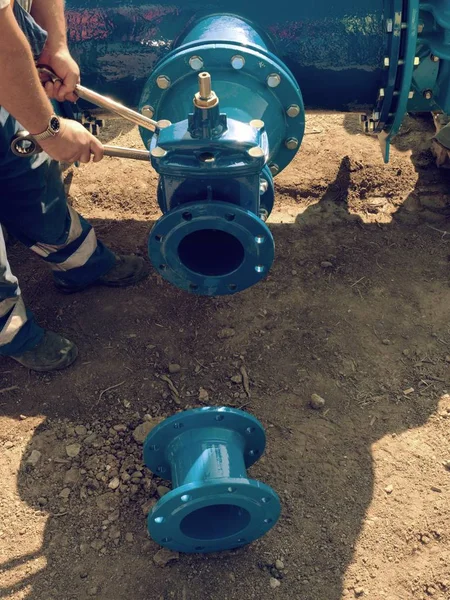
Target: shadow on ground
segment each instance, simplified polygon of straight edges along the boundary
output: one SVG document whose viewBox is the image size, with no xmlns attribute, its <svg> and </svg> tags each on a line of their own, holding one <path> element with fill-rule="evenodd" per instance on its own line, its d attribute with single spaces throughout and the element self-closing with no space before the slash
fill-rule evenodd
<svg viewBox="0 0 450 600">
<path fill-rule="evenodd" d="M 3 595 L 36 600 L 124 599 L 129 598 L 230 600 L 237 598 L 273 598 L 270 575 L 282 581 L 277 597 L 302 600 L 341 600 L 350 584 L 344 580 L 376 489 L 371 448 L 381 438 L 423 426 L 435 412 L 446 384 L 445 343 L 450 343 L 448 324 L 449 289 L 447 281 L 450 238 L 426 226 L 406 226 L 401 218 L 388 225 L 368 225 L 347 211 L 346 194 L 350 182 L 348 158 L 343 160 L 337 178 L 318 204 L 305 211 L 294 224 L 271 226 L 277 243 L 277 260 L 267 281 L 235 297 L 213 299 L 192 297 L 168 286 L 155 275 L 132 291 L 92 289 L 79 296 L 62 297 L 55 292 L 44 267 L 17 245 L 9 250 L 27 300 L 44 324 L 65 333 L 80 345 L 81 360 L 66 373 L 42 376 L 26 372 L 11 362 L 1 364 L 8 372 L 6 384 L 19 387 L 0 403 L 0 415 L 19 421 L 21 416 L 45 415 L 26 448 L 17 480 L 18 495 L 38 515 L 48 515 L 41 546 L 33 553 L 22 555 L 20 540 L 32 535 L 33 523 L 28 522 L 23 538 L 16 534 L 15 558 L 4 563 Z M 252 470 L 252 475 L 277 489 L 284 507 L 280 522 L 268 536 L 247 548 L 210 557 L 184 556 L 162 570 L 152 562 L 158 547 L 146 537 L 142 505 L 155 491 L 155 482 L 121 492 L 109 490 L 107 465 L 122 472 L 125 459 L 131 455 L 131 470 L 140 463 L 140 449 L 130 434 L 146 413 L 163 417 L 188 406 L 197 406 L 200 386 L 208 390 L 211 404 L 242 406 L 263 421 L 268 433 L 268 453 Z M 98 233 L 117 249 L 144 253 L 149 222 L 95 222 Z M 179 363 L 183 370 L 172 378 L 181 394 L 178 406 L 156 375 L 166 372 L 169 361 Z M 243 364 L 248 372 L 252 391 L 251 399 L 230 379 Z M 316 413 L 307 404 L 313 391 L 326 398 L 326 410 Z M 41 463 L 34 469 L 25 464 L 32 448 L 42 452 Z M 81 443 L 80 455 L 69 459 L 64 448 L 70 443 Z M 80 470 L 77 482 L 64 483 L 69 469 Z M 235 336 L 219 340 L 217 331 L 233 327 Z M 429 163 L 423 168 L 416 162 L 421 181 L 428 180 Z M 45 557 L 45 564 L 36 572 L 30 566 L 36 557 Z M 110 428 L 118 424 L 128 425 L 122 435 Z M 98 442 L 85 442 L 90 430 L 96 433 Z M 281 557 L 286 567 L 279 571 L 272 565 Z M 77 435 L 76 425 L 84 425 L 87 431 Z M 109 493 L 106 507 L 97 499 Z M 438 229 L 449 229 L 442 217 Z M 367 564 L 380 562 L 375 554 Z M 59 495 L 69 487 L 69 498 Z"/>
</svg>

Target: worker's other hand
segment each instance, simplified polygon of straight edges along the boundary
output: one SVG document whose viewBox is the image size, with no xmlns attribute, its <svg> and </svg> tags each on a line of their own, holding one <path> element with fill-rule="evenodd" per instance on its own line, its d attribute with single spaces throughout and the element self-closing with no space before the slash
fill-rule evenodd
<svg viewBox="0 0 450 600">
<path fill-rule="evenodd" d="M 99 162 L 103 157 L 103 146 L 98 140 L 79 123 L 73 120 L 61 119 L 61 131 L 55 136 L 39 142 L 40 146 L 49 156 L 55 160 L 66 163 L 74 163 L 78 161 L 84 163 L 89 163 L 93 154 L 93 162 Z"/>
<path fill-rule="evenodd" d="M 63 82 L 56 82 L 46 81 L 44 84 L 45 90 L 49 98 L 58 100 L 60 102 L 67 100 L 73 102 L 77 102 L 77 97 L 74 91 L 76 85 L 80 83 L 80 70 L 77 64 L 70 54 L 69 50 L 64 47 L 54 51 L 46 47 L 45 48 L 39 59 L 39 64 L 48 65 Z"/>
</svg>

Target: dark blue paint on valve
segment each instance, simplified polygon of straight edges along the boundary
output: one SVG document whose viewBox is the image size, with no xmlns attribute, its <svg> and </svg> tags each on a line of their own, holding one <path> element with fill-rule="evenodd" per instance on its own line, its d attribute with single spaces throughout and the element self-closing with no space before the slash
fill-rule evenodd
<svg viewBox="0 0 450 600">
<path fill-rule="evenodd" d="M 151 536 L 157 543 L 170 549 L 188 553 L 204 553 L 241 547 L 261 537 L 271 529 L 279 518 L 281 507 L 277 494 L 266 484 L 248 478 L 247 469 L 261 457 L 265 448 L 265 432 L 260 422 L 253 416 L 240 410 L 229 408 L 206 407 L 179 413 L 165 420 L 150 433 L 144 444 L 144 462 L 156 474 L 172 481 L 173 490 L 161 498 L 148 517 L 148 529 Z"/>
</svg>

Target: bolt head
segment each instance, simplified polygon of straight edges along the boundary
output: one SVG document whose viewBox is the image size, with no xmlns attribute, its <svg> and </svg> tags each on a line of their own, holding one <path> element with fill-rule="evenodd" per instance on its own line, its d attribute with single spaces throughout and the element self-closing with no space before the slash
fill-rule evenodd
<svg viewBox="0 0 450 600">
<path fill-rule="evenodd" d="M 392 33 L 393 31 L 393 20 L 391 19 L 387 19 L 386 22 L 386 30 L 388 33 Z"/>
<path fill-rule="evenodd" d="M 440 59 L 438 56 L 432 54 L 431 57 L 430 57 L 432 61 L 437 63 L 438 61 L 439 63 Z"/>
<path fill-rule="evenodd" d="M 202 58 L 198 56 L 192 56 L 189 60 L 189 64 L 190 66 L 193 70 L 198 71 L 202 70 L 204 66 L 204 62 Z"/>
<path fill-rule="evenodd" d="M 149 105 L 146 105 L 142 107 L 141 111 L 142 115 L 148 118 L 153 118 L 155 111 L 153 107 Z"/>
<path fill-rule="evenodd" d="M 171 84 L 171 81 L 169 77 L 165 75 L 159 75 L 156 81 L 157 85 L 160 89 L 164 89 L 164 90 L 169 88 Z"/>
<path fill-rule="evenodd" d="M 240 55 L 236 55 L 232 57 L 231 62 L 231 66 L 236 70 L 241 70 L 245 65 L 245 58 Z"/>
<path fill-rule="evenodd" d="M 268 182 L 264 179 L 260 179 L 260 194 L 262 195 L 266 193 L 269 187 L 269 186 Z"/>
<path fill-rule="evenodd" d="M 418 25 L 418 33 L 421 34 L 423 33 L 424 29 L 424 23 L 422 22 L 421 21 Z"/>
<path fill-rule="evenodd" d="M 423 93 L 424 98 L 427 100 L 431 100 L 433 97 L 433 91 L 431 90 L 425 90 Z"/>
<path fill-rule="evenodd" d="M 288 138 L 285 142 L 285 147 L 290 150 L 295 150 L 298 148 L 299 144 L 299 142 L 297 138 L 295 138 L 291 137 L 293 138 Z"/>
<path fill-rule="evenodd" d="M 260 158 L 265 156 L 264 150 L 259 146 L 257 146 L 250 148 L 248 151 L 249 156 L 253 158 Z"/>
<path fill-rule="evenodd" d="M 250 126 L 258 130 L 259 130 L 263 129 L 265 125 L 263 120 L 257 119 L 253 119 L 250 123 L 249 122 Z"/>
<path fill-rule="evenodd" d="M 287 116 L 291 118 L 295 118 L 300 115 L 301 110 L 299 106 L 295 104 L 289 106 L 286 112 Z"/>
<path fill-rule="evenodd" d="M 271 88 L 275 88 L 279 86 L 281 82 L 281 77 L 278 73 L 273 73 L 267 76 L 267 85 Z"/>
<path fill-rule="evenodd" d="M 162 158 L 166 156 L 168 152 L 161 147 L 157 146 L 151 150 L 151 155 L 155 158 Z"/>
<path fill-rule="evenodd" d="M 416 66 L 420 65 L 420 56 L 419 58 L 418 56 L 414 58 L 414 66 Z"/>
<path fill-rule="evenodd" d="M 278 165 L 274 163 L 272 163 L 269 167 L 270 170 L 272 175 L 275 176 L 279 173 L 280 170 Z"/>
</svg>

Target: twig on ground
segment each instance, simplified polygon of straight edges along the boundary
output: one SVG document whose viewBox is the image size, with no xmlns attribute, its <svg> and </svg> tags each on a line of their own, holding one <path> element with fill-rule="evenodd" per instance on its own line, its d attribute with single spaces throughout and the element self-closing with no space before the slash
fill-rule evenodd
<svg viewBox="0 0 450 600">
<path fill-rule="evenodd" d="M 125 381 L 123 381 L 119 383 L 109 387 L 101 391 L 99 395 L 98 401 L 100 401 L 105 393 L 114 389 L 117 388 L 125 383 Z"/>
<path fill-rule="evenodd" d="M 0 394 L 19 389 L 19 386 L 15 385 L 13 386 L 8 387 L 1 389 L 0 390 Z"/>
</svg>

